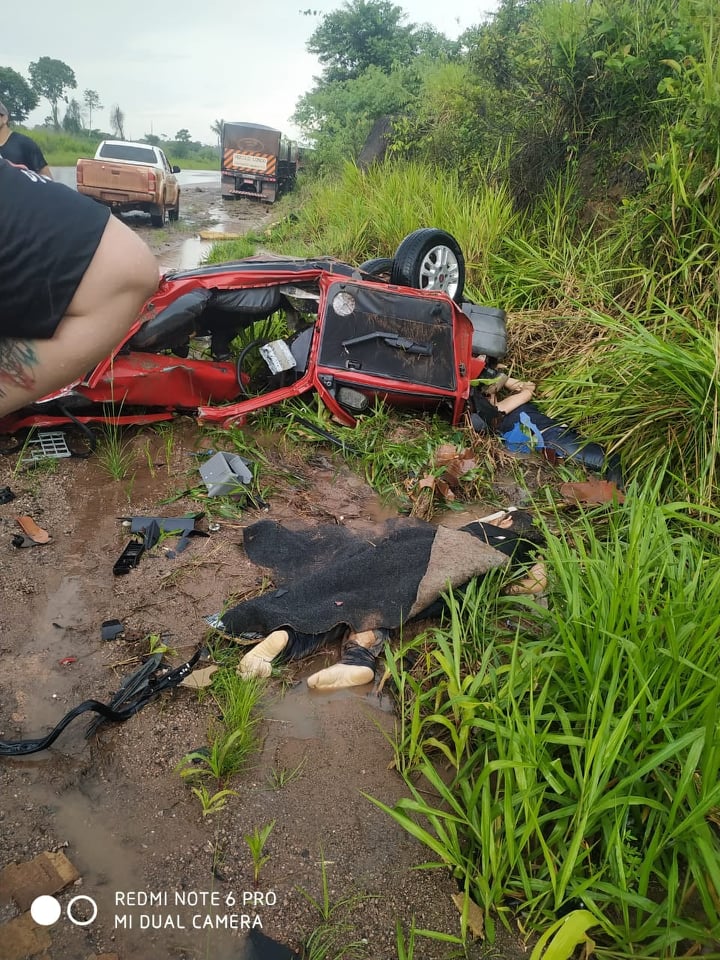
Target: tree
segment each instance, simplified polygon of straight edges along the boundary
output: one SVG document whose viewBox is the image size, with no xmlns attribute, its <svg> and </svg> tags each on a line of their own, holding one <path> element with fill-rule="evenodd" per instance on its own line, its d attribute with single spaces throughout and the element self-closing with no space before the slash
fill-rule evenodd
<svg viewBox="0 0 720 960">
<path fill-rule="evenodd" d="M 83 101 L 88 112 L 88 129 L 92 131 L 92 110 L 102 109 L 103 106 L 98 95 L 97 91 L 90 89 L 85 89 L 83 96 Z"/>
<path fill-rule="evenodd" d="M 0 101 L 4 102 L 10 112 L 12 119 L 18 122 L 23 122 L 38 104 L 38 97 L 28 82 L 17 72 L 13 69 L 8 67 L 0 67 Z"/>
<path fill-rule="evenodd" d="M 119 105 L 115 104 L 111 109 L 110 118 L 111 128 L 118 139 L 123 140 L 125 139 L 124 126 L 125 116 Z"/>
<path fill-rule="evenodd" d="M 406 16 L 402 8 L 386 0 L 347 0 L 343 7 L 326 15 L 306 43 L 308 51 L 317 55 L 324 68 L 324 81 L 330 83 L 358 78 L 369 66 L 378 67 L 383 73 L 389 73 L 394 63 L 406 63 L 416 52 L 414 37 L 414 25 L 401 25 Z"/>
<path fill-rule="evenodd" d="M 222 134 L 223 127 L 225 122 L 224 119 L 217 119 L 214 123 L 210 125 L 211 131 L 215 133 L 218 139 L 218 150 L 221 150 Z"/>
<path fill-rule="evenodd" d="M 191 143 L 191 137 L 188 130 L 184 128 L 176 132 L 175 139 L 176 141 L 184 143 Z"/>
<path fill-rule="evenodd" d="M 371 67 L 355 80 L 322 85 L 299 99 L 292 119 L 314 145 L 314 165 L 319 169 L 336 168 L 346 160 L 357 158 L 376 119 L 382 116 L 393 116 L 404 111 L 413 98 L 417 79 L 408 77 L 406 70 L 396 69 L 385 75 L 378 67 Z"/>
<path fill-rule="evenodd" d="M 61 98 L 67 102 L 66 90 L 75 89 L 77 84 L 74 72 L 68 65 L 61 61 L 47 57 L 42 57 L 37 61 L 29 64 L 28 70 L 32 87 L 36 94 L 47 99 L 50 103 L 52 112 L 53 124 L 56 130 L 60 127 L 58 112 L 58 102 Z"/>
<path fill-rule="evenodd" d="M 77 99 L 73 98 L 69 101 L 62 123 L 63 128 L 66 132 L 79 135 L 82 131 L 82 116 L 81 105 Z"/>
</svg>

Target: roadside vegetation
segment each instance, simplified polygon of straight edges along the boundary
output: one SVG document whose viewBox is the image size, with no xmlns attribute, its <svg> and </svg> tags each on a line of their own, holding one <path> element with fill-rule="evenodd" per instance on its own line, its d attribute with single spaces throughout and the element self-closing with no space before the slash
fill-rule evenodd
<svg viewBox="0 0 720 960">
<path fill-rule="evenodd" d="M 325 16 L 309 45 L 324 66 L 315 88 L 300 99 L 296 117 L 315 147 L 298 196 L 283 201 L 288 213 L 259 244 L 296 255 L 332 254 L 352 262 L 392 254 L 403 236 L 422 225 L 453 232 L 466 254 L 468 296 L 509 311 L 512 370 L 539 382 L 539 405 L 621 456 L 628 483 L 625 503 L 588 512 L 557 512 L 551 494 L 535 503 L 549 576 L 547 604 L 502 594 L 495 575 L 452 598 L 443 624 L 386 654 L 399 702 L 395 765 L 408 784 L 409 798 L 387 812 L 427 846 L 430 863 L 451 870 L 464 897 L 467 931 L 471 904 L 481 908 L 481 932 L 492 942 L 498 923 L 550 931 L 560 917 L 575 918 L 579 935 L 548 945 L 545 957 L 568 957 L 584 941 L 584 956 L 631 957 L 720 956 L 720 731 L 717 712 L 718 510 L 720 339 L 720 25 L 713 5 L 703 0 L 503 1 L 494 15 L 455 42 L 403 23 L 400 7 L 356 0 Z M 369 417 L 356 432 L 331 431 L 379 486 L 397 490 L 387 422 L 375 437 Z M 385 132 L 385 155 L 369 165 L 357 163 L 368 133 L 377 122 Z M 359 20 L 374 34 L 376 46 L 352 44 Z M 217 247 L 216 260 L 235 256 L 231 244 Z M 428 421 L 427 445 L 438 442 Z"/>
</svg>

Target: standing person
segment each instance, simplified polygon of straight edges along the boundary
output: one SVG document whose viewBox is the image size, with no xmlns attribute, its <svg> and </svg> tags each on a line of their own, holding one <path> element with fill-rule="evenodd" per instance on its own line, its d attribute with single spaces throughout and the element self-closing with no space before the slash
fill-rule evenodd
<svg viewBox="0 0 720 960">
<path fill-rule="evenodd" d="M 159 285 L 158 263 L 144 241 L 111 214 L 109 209 L 67 187 L 0 158 L 0 418 L 75 381 L 89 371 L 125 337 L 145 301 Z"/>
<path fill-rule="evenodd" d="M 44 156 L 37 144 L 29 137 L 11 130 L 9 126 L 9 110 L 0 100 L 0 157 L 5 159 L 15 164 L 22 165 L 35 172 L 52 179 L 52 174 Z"/>
</svg>

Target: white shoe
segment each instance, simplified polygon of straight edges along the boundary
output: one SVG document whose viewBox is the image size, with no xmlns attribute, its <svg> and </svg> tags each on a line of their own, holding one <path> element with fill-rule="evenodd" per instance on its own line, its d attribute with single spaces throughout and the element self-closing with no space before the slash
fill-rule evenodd
<svg viewBox="0 0 720 960">
<path fill-rule="evenodd" d="M 237 668 L 237 673 L 244 678 L 266 678 L 271 676 L 273 660 L 284 650 L 289 641 L 288 630 L 276 630 L 271 633 L 241 659 Z"/>
</svg>

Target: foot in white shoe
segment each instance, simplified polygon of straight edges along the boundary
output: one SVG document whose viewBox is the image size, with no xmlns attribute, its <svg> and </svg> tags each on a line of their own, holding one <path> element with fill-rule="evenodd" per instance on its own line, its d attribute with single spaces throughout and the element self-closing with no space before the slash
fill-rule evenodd
<svg viewBox="0 0 720 960">
<path fill-rule="evenodd" d="M 363 685 L 371 682 L 374 678 L 374 670 L 366 666 L 355 666 L 341 663 L 337 663 L 308 677 L 307 681 L 308 687 L 313 689 L 326 690 L 343 689 L 349 687 Z"/>
<path fill-rule="evenodd" d="M 276 630 L 271 633 L 240 660 L 237 669 L 238 674 L 244 678 L 261 677 L 270 677 L 272 670 L 272 662 L 287 646 L 290 637 L 286 630 Z"/>
</svg>

